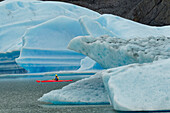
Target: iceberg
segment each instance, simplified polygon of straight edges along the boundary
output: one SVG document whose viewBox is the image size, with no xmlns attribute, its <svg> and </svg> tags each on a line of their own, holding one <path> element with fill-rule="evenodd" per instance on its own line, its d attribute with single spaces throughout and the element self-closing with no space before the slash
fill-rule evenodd
<svg viewBox="0 0 170 113">
<path fill-rule="evenodd" d="M 107 36 L 94 37 L 90 36 L 80 36 L 72 39 L 68 46 L 68 48 L 80 53 L 82 53 L 88 56 L 100 64 L 103 68 L 111 68 L 104 71 L 100 72 L 100 76 L 101 75 L 111 104 L 115 110 L 122 111 L 152 111 L 169 110 L 170 101 L 169 100 L 169 82 L 170 54 L 170 39 L 167 34 L 167 36 L 158 36 L 154 36 L 138 38 L 133 37 L 132 39 L 124 38 L 126 39 Z"/>
<path fill-rule="evenodd" d="M 38 99 L 38 101 L 50 103 L 59 105 L 62 104 L 70 104 L 74 105 L 74 104 L 78 105 L 82 105 L 103 104 L 110 104 L 109 100 L 108 99 L 107 93 L 104 87 L 103 80 L 102 82 L 102 78 L 99 73 L 99 75 L 91 76 L 90 78 L 86 78 L 70 84 L 66 86 L 61 89 L 58 90 L 54 90 L 48 93 L 43 95 L 42 97 Z"/>
<path fill-rule="evenodd" d="M 169 90 L 170 90 L 169 84 L 170 80 L 169 70 L 170 66 L 170 59 L 163 59 L 165 60 L 154 61 L 153 63 L 137 64 L 132 64 L 115 68 L 113 68 L 100 72 L 95 75 L 91 76 L 90 78 L 86 78 L 70 84 L 58 90 L 54 90 L 44 95 L 38 100 L 42 102 L 45 102 L 59 105 L 60 104 L 74 104 L 78 105 L 85 104 L 111 104 L 115 110 L 122 111 L 152 111 L 169 110 L 170 102 L 170 94 Z"/>
<path fill-rule="evenodd" d="M 169 71 L 170 65 L 170 59 L 165 59 L 167 60 L 162 60 L 156 61 L 152 63 L 140 64 L 133 64 L 116 68 L 106 70 L 106 71 L 102 72 L 103 82 L 104 80 L 105 88 L 107 89 L 109 96 L 112 105 L 115 110 L 124 111 L 155 111 L 166 110 L 170 110 L 170 95 L 170 88 L 169 84 L 170 80 L 170 69 Z"/>
<path fill-rule="evenodd" d="M 0 3 L 0 44 L 0 52 L 3 54 L 9 52 L 16 51 L 20 51 L 21 55 L 19 59 L 15 63 L 15 58 L 14 60 L 15 64 L 19 64 L 19 66 L 23 67 L 29 72 L 44 72 L 48 71 L 67 70 L 77 70 L 80 66 L 80 61 L 84 56 L 68 50 L 66 48 L 67 43 L 68 45 L 69 40 L 75 36 L 82 35 L 83 29 L 81 31 L 81 26 L 78 20 L 81 17 L 86 15 L 92 18 L 98 17 L 100 14 L 85 8 L 71 4 L 60 2 L 45 2 L 33 0 L 23 0 L 25 1 L 17 0 L 7 0 Z M 64 23 L 68 25 L 64 29 Z M 66 55 L 61 56 L 62 51 Z M 35 51 L 39 52 L 36 57 Z M 56 56 L 58 51 L 59 55 L 60 56 Z M 56 22 L 53 26 L 52 22 Z M 71 27 L 71 26 L 75 26 L 75 29 Z M 28 36 L 30 39 L 26 40 Z M 48 52 L 49 55 L 45 56 Z M 69 31 L 70 28 L 73 31 Z M 73 32 L 70 35 L 69 32 Z M 42 38 L 39 41 L 38 38 Z M 0 64 L 4 64 L 3 62 Z M 44 48 L 44 53 L 43 51 Z"/>
<path fill-rule="evenodd" d="M 111 68 L 136 63 L 147 63 L 155 61 L 162 59 L 166 59 L 170 58 L 170 38 L 168 37 L 155 37 L 141 38 L 123 39 L 106 36 L 97 37 L 97 38 L 89 36 L 80 36 L 71 40 L 71 41 L 68 46 L 68 48 L 77 51 L 75 52 L 83 53 L 83 54 L 88 56 L 97 62 L 104 68 Z"/>
<path fill-rule="evenodd" d="M 85 34 L 81 28 L 81 24 L 77 20 L 69 17 L 64 16 L 60 16 L 53 19 L 41 24 L 29 29 L 23 37 L 23 46 L 22 48 L 20 57 L 16 59 L 16 61 L 20 66 L 25 68 L 28 72 L 32 73 L 39 72 L 55 71 L 66 70 L 77 70 L 80 66 L 80 62 L 85 56 L 81 54 L 71 51 L 66 49 L 68 44 L 71 39 L 77 36 L 81 36 Z"/>
<path fill-rule="evenodd" d="M 139 47 L 138 45 L 134 44 L 130 45 L 133 47 L 128 46 L 128 49 L 125 46 L 118 49 L 117 48 L 122 41 L 127 42 L 129 42 L 124 40 L 136 39 L 136 37 L 138 41 L 140 38 L 144 38 L 140 40 L 142 40 L 146 42 L 145 38 L 160 37 L 169 37 L 170 35 L 169 31 L 170 27 L 170 26 L 158 27 L 151 26 L 145 25 L 113 15 L 105 14 L 93 19 L 92 19 L 88 17 L 84 18 L 81 18 L 81 23 L 83 23 L 84 27 L 84 29 L 86 29 L 88 36 L 79 36 L 75 38 L 69 43 L 68 48 L 70 49 L 88 56 L 97 62 L 104 68 L 109 68 L 116 67 L 133 63 L 140 63 L 153 62 L 151 61 L 160 59 L 163 52 L 161 52 L 161 55 L 156 55 L 152 52 L 151 54 L 146 51 L 144 51 L 145 47 Z M 98 37 L 114 37 L 113 41 L 114 40 L 120 40 L 120 43 L 114 44 L 111 42 L 105 43 L 105 41 L 96 41 L 99 40 L 103 40 L 96 37 Z M 156 54 L 159 54 L 159 50 L 156 50 Z M 163 58 L 168 58 L 169 56 L 165 55 L 167 56 L 163 56 Z M 133 53 L 132 51 L 134 50 L 128 50 L 129 49 L 135 49 Z M 109 38 L 108 40 L 108 41 L 113 39 Z M 145 46 L 144 42 L 142 46 Z M 90 61 L 85 60 L 89 63 Z M 136 53 L 135 51 L 139 51 Z M 166 48 L 168 45 L 167 43 Z M 105 40 L 105 38 L 102 39 Z M 158 45 L 157 48 L 159 48 Z M 153 50 L 148 50 L 151 51 Z"/>
<path fill-rule="evenodd" d="M 99 37 L 105 35 L 107 35 L 111 37 L 115 37 L 124 39 L 139 38 L 137 37 L 163 36 L 167 37 L 170 36 L 169 30 L 169 26 L 163 27 L 153 27 L 141 24 L 116 16 L 107 14 L 103 15 L 85 8 L 71 4 L 60 2 L 47 2 L 31 0 L 22 1 L 20 0 L 14 0 L 12 1 L 8 0 L 0 3 L 0 31 L 0 52 L 20 51 L 20 58 L 16 59 L 16 63 L 20 66 L 26 69 L 29 73 L 45 72 L 49 71 L 66 70 L 77 70 L 82 65 L 89 64 L 85 70 L 90 69 L 100 69 L 100 65 L 96 63 L 94 64 L 86 59 L 86 64 L 79 63 L 85 57 L 82 55 L 74 52 L 67 49 L 69 41 L 78 36 L 84 36 Z M 61 51 L 69 54 L 64 56 L 60 55 Z M 72 59 L 75 54 L 76 59 Z M 52 54 L 51 56 L 46 54 Z M 77 61 L 74 64 L 73 61 Z M 36 55 L 35 51 L 38 53 Z M 59 56 L 56 54 L 59 53 Z M 82 70 L 83 68 L 79 69 Z M 73 68 L 70 67 L 73 66 Z"/>
</svg>

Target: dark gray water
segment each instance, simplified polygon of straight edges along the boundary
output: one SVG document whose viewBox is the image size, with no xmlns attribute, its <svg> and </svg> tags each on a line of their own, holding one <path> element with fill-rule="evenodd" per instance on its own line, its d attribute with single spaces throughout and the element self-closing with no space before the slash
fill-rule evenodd
<svg viewBox="0 0 170 113">
<path fill-rule="evenodd" d="M 70 83 L 36 83 L 36 78 L 29 79 L 27 78 L 16 78 L 14 79 L 0 79 L 0 113 L 115 113 L 115 112 L 110 105 L 101 105 L 81 106 L 66 106 L 48 105 L 44 104 L 37 101 L 37 99 L 41 97 L 43 94 L 48 92 L 52 90 L 59 89 L 68 84 Z"/>
</svg>

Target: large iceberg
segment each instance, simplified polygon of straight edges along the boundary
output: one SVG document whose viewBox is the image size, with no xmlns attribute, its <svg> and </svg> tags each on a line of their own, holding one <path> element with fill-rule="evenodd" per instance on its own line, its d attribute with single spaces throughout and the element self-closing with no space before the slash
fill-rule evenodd
<svg viewBox="0 0 170 113">
<path fill-rule="evenodd" d="M 153 27 L 137 23 L 117 16 L 111 15 L 101 15 L 98 13 L 82 7 L 71 4 L 60 2 L 47 2 L 31 0 L 27 0 L 23 1 L 19 0 L 8 0 L 0 3 L 0 31 L 0 52 L 7 52 L 15 50 L 16 51 L 21 51 L 20 57 L 16 61 L 20 66 L 25 68 L 29 72 L 41 72 L 62 70 L 77 70 L 80 66 L 80 61 L 85 57 L 79 54 L 72 51 L 67 50 L 66 46 L 72 38 L 79 36 L 86 36 L 99 37 L 103 35 L 125 39 L 140 37 L 159 36 L 170 36 L 170 33 L 168 32 L 169 26 L 165 27 Z M 98 64 L 86 60 L 90 67 L 86 68 L 81 68 L 80 70 L 84 69 L 88 69 L 101 68 Z M 62 50 L 66 54 L 61 57 Z M 75 55 L 75 58 L 72 57 Z M 59 56 L 56 55 L 59 54 Z M 73 66 L 73 68 L 70 67 Z"/>
<path fill-rule="evenodd" d="M 80 23 L 75 19 L 63 16 L 60 16 L 48 21 L 44 23 L 34 27 L 28 30 L 28 31 L 23 37 L 23 46 L 21 51 L 22 51 L 20 56 L 16 61 L 20 66 L 25 68 L 26 69 L 30 72 L 45 72 L 49 71 L 66 70 L 77 70 L 80 66 L 80 62 L 83 57 L 84 59 L 84 55 L 71 51 L 67 50 L 66 48 L 68 44 L 71 39 L 77 36 L 83 35 L 83 32 L 82 32 Z M 71 26 L 76 26 L 72 29 Z"/>
<path fill-rule="evenodd" d="M 29 29 L 28 30 L 23 37 L 23 45 L 21 54 L 17 61 L 18 64 L 26 69 L 30 72 L 39 72 L 52 71 L 57 69 L 60 70 L 64 70 L 62 69 L 69 70 L 76 70 L 80 67 L 80 63 L 79 63 L 82 58 L 79 58 L 79 61 L 77 65 L 76 63 L 76 68 L 67 68 L 67 62 L 64 62 L 64 65 L 66 65 L 66 68 L 58 68 L 61 66 L 59 62 L 57 66 L 52 66 L 51 70 L 47 69 L 51 64 L 51 62 L 46 62 L 46 64 L 42 63 L 38 60 L 36 62 L 35 58 L 41 58 L 43 55 L 43 58 L 50 58 L 39 52 L 39 54 L 34 55 L 32 51 L 30 55 L 26 54 L 25 56 L 26 51 L 30 50 L 31 51 L 35 49 L 38 53 L 38 50 L 42 51 L 53 50 L 60 51 L 64 50 L 68 51 L 66 48 L 70 40 L 71 40 L 75 37 L 80 36 L 89 36 L 96 37 L 104 35 L 115 36 L 125 39 L 139 37 L 139 34 L 137 33 L 130 37 L 128 35 L 124 34 L 124 30 L 119 30 L 115 30 L 116 28 L 113 29 L 108 22 L 116 21 L 121 22 L 131 23 L 126 25 L 136 26 L 136 28 L 145 28 L 145 30 L 143 34 L 142 35 L 142 31 L 137 31 L 136 29 L 132 30 L 131 30 L 129 26 L 126 30 L 128 30 L 132 32 L 141 32 L 142 36 L 161 36 L 164 34 L 165 36 L 169 36 L 170 34 L 169 33 L 165 34 L 163 33 L 169 29 L 169 27 L 162 27 L 157 28 L 155 27 L 151 27 L 133 22 L 131 21 L 126 21 L 125 19 L 115 16 L 108 15 L 104 15 L 94 18 L 92 18 L 88 16 L 83 16 L 77 19 L 66 16 L 60 16 L 45 22 Z M 27 60 L 23 60 L 28 57 L 33 55 L 34 62 Z M 61 57 L 59 55 L 58 57 L 54 62 L 59 58 Z M 119 66 L 122 64 L 114 64 Z M 67 58 L 68 60 L 68 56 L 64 56 Z M 150 58 L 146 60 L 150 61 Z M 123 26 L 122 25 L 122 29 L 125 27 Z M 79 49 L 78 45 L 77 48 L 75 49 Z M 133 62 L 137 62 L 136 60 Z M 132 63 L 132 61 L 128 62 Z M 52 53 L 47 53 L 50 54 Z M 70 66 L 70 61 L 69 64 Z M 103 67 L 106 68 L 108 67 Z"/>
<path fill-rule="evenodd" d="M 170 58 L 170 37 L 155 37 L 141 38 L 123 39 L 106 36 L 102 36 L 97 38 L 88 36 L 81 36 L 74 38 L 70 43 L 68 47 L 69 48 L 83 54 L 88 56 L 97 62 L 104 68 L 111 68 L 130 64 L 135 63 L 145 63 L 152 62 L 157 60 Z"/>
<path fill-rule="evenodd" d="M 104 80 L 105 87 L 109 93 L 109 98 L 110 96 L 111 103 L 114 109 L 124 111 L 151 111 L 166 110 L 170 110 L 170 88 L 169 84 L 170 80 L 170 69 L 169 71 L 170 65 L 170 59 L 166 59 L 168 60 L 162 60 L 149 64 L 132 64 L 130 65 L 117 68 L 109 69 L 106 71 L 102 72 L 103 82 Z"/>
<path fill-rule="evenodd" d="M 81 17 L 86 15 L 93 18 L 100 16 L 97 12 L 92 11 L 88 9 L 71 4 L 60 2 L 45 2 L 33 0 L 7 0 L 0 3 L 0 45 L 0 52 L 4 52 L 2 54 L 9 52 L 14 51 L 18 51 L 19 54 L 21 50 L 21 55 L 17 62 L 20 66 L 28 70 L 28 72 L 43 72 L 47 71 L 68 70 L 77 70 L 80 66 L 80 61 L 84 56 L 75 52 L 67 50 L 66 47 L 68 43 L 73 37 L 81 35 L 85 35 L 87 33 L 82 33 L 80 22 L 77 20 Z M 0 60 L 0 64 L 4 64 L 4 61 Z M 10 60 L 8 58 L 5 62 L 7 64 Z M 12 55 L 16 58 L 14 53 L 10 55 Z M 66 55 L 60 55 L 64 53 Z M 33 54 L 36 52 L 38 54 Z M 8 69 L 3 69 L 4 71 Z M 15 65 L 16 63 L 14 58 Z M 71 27 L 74 26 L 74 28 Z"/>
</svg>

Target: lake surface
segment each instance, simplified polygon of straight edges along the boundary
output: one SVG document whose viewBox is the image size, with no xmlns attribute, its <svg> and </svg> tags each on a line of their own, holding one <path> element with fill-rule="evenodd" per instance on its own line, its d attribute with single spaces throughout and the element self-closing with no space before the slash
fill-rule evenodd
<svg viewBox="0 0 170 113">
<path fill-rule="evenodd" d="M 66 83 L 67 82 L 59 83 L 38 83 L 34 80 L 47 79 L 45 80 L 52 79 L 52 76 L 47 76 L 45 77 L 28 77 L 4 78 L 0 78 L 0 113 L 126 113 L 124 112 L 118 112 L 114 110 L 113 110 L 112 106 L 108 105 L 49 105 L 45 103 L 41 103 L 37 101 L 42 95 L 51 91 L 52 90 L 60 89 L 65 86 L 72 82 Z M 73 82 L 74 82 L 79 79 L 80 79 L 84 77 L 77 77 Z M 168 111 L 162 111 L 165 113 L 170 112 Z M 59 77 L 63 79 L 65 77 Z M 129 112 L 127 113 L 131 113 L 133 112 Z M 159 112 L 155 112 L 153 113 L 157 113 Z M 154 112 L 149 112 L 152 113 Z"/>
<path fill-rule="evenodd" d="M 71 106 L 65 106 L 49 105 L 42 103 L 38 102 L 37 99 L 41 97 L 44 93 L 47 93 L 53 90 L 59 89 L 70 83 L 38 83 L 34 80 L 40 79 L 35 77 L 33 78 L 6 78 L 0 79 L 0 113 L 115 113 L 115 112 L 110 105 L 91 105 L 89 106 L 85 105 L 75 106 L 77 105 Z M 42 79 L 48 78 L 49 79 L 51 77 L 43 77 Z"/>
</svg>

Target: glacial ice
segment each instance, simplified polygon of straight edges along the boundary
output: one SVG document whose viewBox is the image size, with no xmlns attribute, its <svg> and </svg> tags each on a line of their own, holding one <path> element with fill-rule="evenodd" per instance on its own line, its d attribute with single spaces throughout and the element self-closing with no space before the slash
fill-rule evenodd
<svg viewBox="0 0 170 113">
<path fill-rule="evenodd" d="M 109 96 L 112 105 L 115 110 L 126 111 L 151 111 L 166 110 L 170 110 L 170 84 L 169 86 L 170 78 L 170 69 L 169 71 L 170 65 L 170 59 L 166 59 L 164 60 L 160 60 L 153 63 L 139 64 L 133 64 L 116 68 L 106 70 L 106 71 L 102 72 L 102 75 L 105 86 L 109 94 Z"/>
<path fill-rule="evenodd" d="M 157 60 L 170 58 L 170 37 L 155 37 L 141 38 L 123 39 L 106 36 L 103 36 L 96 38 L 88 36 L 80 36 L 71 40 L 71 41 L 68 47 L 69 48 L 83 54 L 88 56 L 97 62 L 104 68 L 110 68 L 117 67 L 134 63 L 145 63 L 152 62 Z"/>
<path fill-rule="evenodd" d="M 66 48 L 70 40 L 78 36 L 91 36 L 96 37 L 106 35 L 113 36 L 117 36 L 122 38 L 125 39 L 138 37 L 137 33 L 130 37 L 128 37 L 128 32 L 125 36 L 124 32 L 111 28 L 110 24 L 105 24 L 108 22 L 113 21 L 112 18 L 117 18 L 114 20 L 130 23 L 130 25 L 138 27 L 142 27 L 144 30 L 142 36 L 163 36 L 162 32 L 170 28 L 168 27 L 162 27 L 155 28 L 157 27 L 151 27 L 133 22 L 131 21 L 126 21 L 125 19 L 118 17 L 107 15 L 102 15 L 102 16 L 95 18 L 91 18 L 88 16 L 83 16 L 77 19 L 65 16 L 60 16 L 45 22 L 29 29 L 28 30 L 23 37 L 23 45 L 21 54 L 17 61 L 18 64 L 26 69 L 30 72 L 33 72 L 52 71 L 57 69 L 60 70 L 64 69 L 73 70 L 72 68 L 58 68 L 59 66 L 50 70 L 46 68 L 48 65 L 37 63 L 28 62 L 24 62 L 24 58 L 22 58 L 22 56 L 26 57 L 28 56 L 23 55 L 26 48 L 28 51 L 28 48 L 32 50 L 36 49 L 37 53 L 39 49 L 47 51 L 47 49 L 56 50 L 66 50 Z M 115 66 L 119 66 L 124 64 L 128 64 L 138 62 L 132 58 L 129 58 L 128 55 L 126 59 L 130 59 L 132 60 L 128 62 L 124 61 L 126 63 L 120 64 L 121 60 L 118 64 L 115 64 Z M 43 56 L 40 54 L 38 55 L 32 55 L 37 58 Z M 73 68 L 76 70 L 79 68 L 80 64 L 79 65 L 78 63 L 77 68 Z M 169 37 L 170 33 L 168 33 L 164 35 Z M 145 62 L 147 62 L 151 61 L 152 57 L 151 59 L 146 59 L 149 60 Z M 131 30 L 128 26 L 127 30 L 131 31 Z M 131 32 L 141 32 L 135 30 Z M 34 69 L 29 66 L 31 66 L 35 67 Z M 28 63 L 31 65 L 26 65 L 26 63 Z M 85 60 L 89 63 L 90 61 Z M 103 68 L 108 68 L 107 66 Z M 109 60 L 106 61 L 110 62 Z M 104 22 L 102 23 L 99 22 Z"/>
<path fill-rule="evenodd" d="M 85 34 L 81 28 L 81 24 L 75 19 L 68 17 L 64 16 L 60 16 L 41 24 L 29 29 L 25 34 L 23 37 L 23 44 L 22 51 L 20 56 L 16 61 L 20 66 L 25 68 L 28 72 L 45 72 L 50 71 L 71 70 L 77 70 L 80 66 L 80 62 L 84 57 L 84 55 L 71 51 L 66 49 L 68 44 L 71 39 L 77 36 L 81 36 Z M 74 26 L 73 28 L 71 27 Z"/>
<path fill-rule="evenodd" d="M 20 51 L 11 51 L 13 52 L 1 53 L 0 56 L 0 74 L 4 74 L 8 73 L 9 74 L 20 73 L 21 74 L 22 73 L 26 73 L 27 72 L 24 68 L 20 67 L 19 67 L 15 61 L 16 58 L 19 57 L 20 53 Z"/>
<path fill-rule="evenodd" d="M 20 0 L 8 0 L 0 3 L 0 31 L 0 52 L 6 52 L 16 50 L 21 52 L 21 56 L 15 61 L 21 66 L 28 70 L 28 72 L 41 72 L 62 70 L 77 70 L 80 66 L 80 61 L 83 55 L 80 58 L 78 53 L 78 58 L 76 59 L 76 63 L 66 61 L 71 61 L 74 55 L 71 56 L 71 60 L 69 60 L 69 56 L 55 56 L 55 59 L 53 55 L 49 56 L 44 54 L 53 54 L 52 52 L 53 50 L 55 55 L 59 50 L 59 54 L 62 51 L 66 52 L 67 51 L 70 56 L 71 51 L 67 50 L 66 47 L 69 41 L 73 38 L 77 36 L 86 36 L 99 37 L 105 35 L 118 38 L 127 39 L 139 37 L 159 36 L 163 36 L 167 37 L 170 36 L 169 26 L 163 27 L 153 27 L 141 24 L 116 16 L 107 14 L 103 15 L 85 8 L 71 4 L 59 2 L 47 2 L 31 0 L 22 1 Z M 35 50 L 38 54 L 33 54 Z M 72 64 L 74 68 L 70 68 Z M 49 60 L 43 60 L 47 58 Z M 51 69 L 47 68 L 51 66 Z M 98 68 L 98 66 L 94 65 L 95 66 Z M 88 66 L 92 66 L 92 64 Z M 61 66 L 61 68 L 58 67 Z"/>
<path fill-rule="evenodd" d="M 71 4 L 60 2 L 45 2 L 33 0 L 9 0 L 7 1 L 0 2 L 0 43 L 0 52 L 4 53 L 14 51 L 21 51 L 21 55 L 19 59 L 17 59 L 17 63 L 22 67 L 28 70 L 28 72 L 41 72 L 63 70 L 77 70 L 80 66 L 80 61 L 85 57 L 82 55 L 66 49 L 66 47 L 70 39 L 76 36 L 83 35 L 83 30 L 81 30 L 81 26 L 78 20 L 81 16 L 89 16 L 92 18 L 98 17 L 100 14 L 85 8 Z M 65 55 L 61 56 L 60 52 L 61 53 L 65 53 Z M 34 55 L 35 51 L 39 54 Z M 56 55 L 58 51 L 59 56 Z M 74 26 L 74 28 L 71 27 Z M 44 53 L 43 51 L 44 48 Z"/>
<path fill-rule="evenodd" d="M 170 69 L 169 71 L 170 65 L 170 38 L 163 36 L 139 38 L 126 39 L 116 38 L 108 36 L 102 36 L 97 38 L 88 36 L 80 36 L 71 40 L 71 41 L 68 47 L 69 48 L 81 53 L 87 55 L 98 62 L 103 67 L 107 68 L 111 68 L 105 71 L 100 72 L 101 77 L 102 76 L 104 84 L 109 96 L 110 101 L 112 105 L 115 110 L 124 111 L 152 111 L 165 110 L 169 110 L 170 101 L 169 100 L 169 89 L 170 89 L 169 85 Z M 110 67 L 118 67 L 116 68 L 112 68 Z"/>
<path fill-rule="evenodd" d="M 54 104 L 75 104 L 80 105 L 89 104 L 87 105 L 96 104 L 109 104 L 108 95 L 106 91 L 105 90 L 104 85 L 102 81 L 102 77 L 100 75 L 96 75 L 94 76 L 89 77 L 91 78 L 86 78 L 70 84 L 66 86 L 61 89 L 57 90 L 54 90 L 48 93 L 43 95 L 42 97 L 38 99 L 39 101 L 46 102 Z"/>
<path fill-rule="evenodd" d="M 121 17 L 109 14 L 103 14 L 98 17 L 94 18 L 86 17 L 80 18 L 80 21 L 86 30 L 89 35 L 93 37 L 98 37 L 103 35 L 107 35 L 113 37 L 125 39 L 139 38 L 143 38 L 153 36 L 155 37 L 160 36 L 164 36 L 169 37 L 170 35 L 170 31 L 169 33 L 170 26 L 166 26 L 160 27 L 150 26 L 142 24 L 126 19 L 125 19 Z"/>
<path fill-rule="evenodd" d="M 82 16 L 86 15 L 91 17 L 92 18 L 97 17 L 100 15 L 98 13 L 78 6 L 66 3 L 60 2 L 45 2 L 33 0 L 23 0 L 25 1 L 19 0 L 10 0 L 6 1 L 0 2 L 0 32 L 0 52 L 9 52 L 15 50 L 19 50 L 22 46 L 22 37 L 27 30 L 27 29 L 47 21 L 54 18 L 61 16 L 65 16 L 76 19 Z"/>
</svg>

